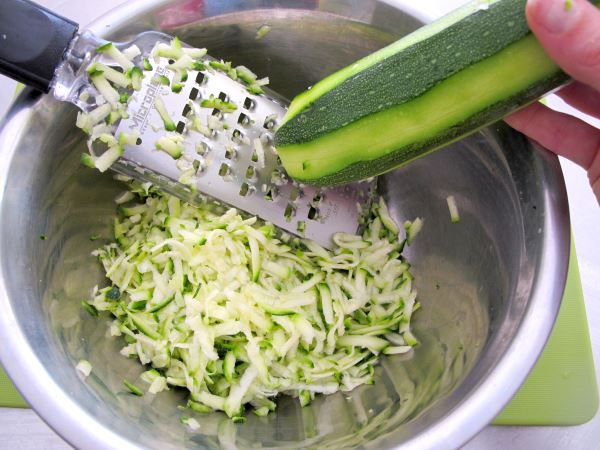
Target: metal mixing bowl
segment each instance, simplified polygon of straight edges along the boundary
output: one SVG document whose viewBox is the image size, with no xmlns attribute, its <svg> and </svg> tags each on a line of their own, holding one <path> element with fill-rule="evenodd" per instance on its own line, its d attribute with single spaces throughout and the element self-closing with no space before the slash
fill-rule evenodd
<svg viewBox="0 0 600 450">
<path fill-rule="evenodd" d="M 122 342 L 107 336 L 107 324 L 82 312 L 79 304 L 93 285 L 103 282 L 101 272 L 90 252 L 99 242 L 90 242 L 89 235 L 109 236 L 114 206 L 111 200 L 120 189 L 109 174 L 102 175 L 80 166 L 78 157 L 84 146 L 82 134 L 74 128 L 75 108 L 25 90 L 7 116 L 0 132 L 0 310 L 1 360 L 21 392 L 41 416 L 68 441 L 80 448 L 196 447 L 249 448 L 344 448 L 445 448 L 458 447 L 491 421 L 520 386 L 543 348 L 557 314 L 566 275 L 569 244 L 569 225 L 565 190 L 557 158 L 535 148 L 524 137 L 500 124 L 381 178 L 380 187 L 397 221 L 424 217 L 425 228 L 406 254 L 412 263 L 423 308 L 416 315 L 414 327 L 421 344 L 410 357 L 388 357 L 377 367 L 377 383 L 348 393 L 319 398 L 309 407 L 301 409 L 295 400 L 281 399 L 276 413 L 264 419 L 250 415 L 247 424 L 235 425 L 218 413 L 198 417 L 201 428 L 193 433 L 179 423 L 180 391 L 136 398 L 123 392 L 122 378 L 135 379 L 143 367 L 117 354 Z M 192 44 L 209 48 L 212 55 L 249 66 L 262 76 L 269 74 L 274 89 L 289 98 L 329 73 L 382 46 L 417 27 L 423 15 L 400 5 L 410 2 L 278 0 L 185 2 L 188 6 L 173 10 L 174 2 L 138 0 L 129 3 L 94 23 L 91 30 L 109 39 L 123 40 L 145 29 L 163 29 L 176 18 L 189 24 L 165 30 Z M 451 224 L 445 199 L 450 193 L 456 197 L 462 220 Z M 93 373 L 84 382 L 73 367 L 81 357 L 91 360 Z M 269 23 L 273 30 L 262 40 L 253 39 L 258 26 Z M 192 11 L 203 8 L 203 18 Z"/>
</svg>

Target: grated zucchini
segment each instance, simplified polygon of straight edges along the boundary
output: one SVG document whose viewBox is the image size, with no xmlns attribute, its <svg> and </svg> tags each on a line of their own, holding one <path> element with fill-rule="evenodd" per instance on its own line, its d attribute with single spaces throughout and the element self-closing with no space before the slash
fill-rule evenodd
<svg viewBox="0 0 600 450">
<path fill-rule="evenodd" d="M 275 409 L 274 398 L 281 393 L 296 396 L 302 406 L 310 404 L 315 395 L 353 390 L 357 385 L 374 383 L 373 367 L 381 354 L 397 354 L 409 352 L 418 342 L 410 330 L 411 316 L 418 306 L 409 266 L 399 254 L 404 242 L 398 239 L 398 227 L 392 220 L 383 201 L 374 203 L 363 235 L 338 234 L 335 238 L 336 248 L 330 252 L 312 241 L 296 239 L 283 242 L 271 225 L 262 224 L 256 217 L 242 217 L 235 208 L 218 213 L 209 205 L 191 206 L 174 197 L 144 188 L 137 182 L 128 182 L 134 197 L 127 203 L 119 205 L 120 214 L 115 220 L 115 242 L 95 250 L 110 282 L 109 286 L 95 290 L 88 304 L 98 310 L 112 313 L 111 335 L 124 336 L 126 344 L 120 353 L 154 367 L 141 375 L 150 393 L 158 393 L 174 385 L 189 390 L 188 407 L 196 412 L 223 411 L 236 422 L 242 421 L 246 405 L 261 417 Z M 407 237 L 414 238 L 417 229 L 406 223 Z M 126 386 L 137 396 L 144 392 L 127 381 Z M 131 197 L 121 193 L 117 201 Z"/>
</svg>

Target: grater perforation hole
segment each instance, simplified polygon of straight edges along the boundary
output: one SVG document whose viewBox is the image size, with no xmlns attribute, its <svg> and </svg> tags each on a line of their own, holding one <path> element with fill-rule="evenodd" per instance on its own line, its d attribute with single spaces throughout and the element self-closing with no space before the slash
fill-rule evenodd
<svg viewBox="0 0 600 450">
<path fill-rule="evenodd" d="M 235 159 L 236 154 L 236 150 L 233 148 L 228 146 L 225 150 L 225 158 L 231 160 Z"/>
<path fill-rule="evenodd" d="M 249 110 L 253 109 L 255 105 L 255 101 L 248 97 L 246 97 L 243 104 L 244 109 Z"/>
<path fill-rule="evenodd" d="M 254 178 L 256 174 L 256 170 L 255 170 L 254 166 L 248 166 L 246 172 L 246 178 L 250 180 Z"/>
<path fill-rule="evenodd" d="M 190 113 L 192 109 L 190 105 L 188 104 L 186 104 L 183 109 L 182 112 L 182 116 L 185 117 Z"/>
<path fill-rule="evenodd" d="M 220 92 L 218 96 L 219 99 L 224 102 L 228 101 L 228 97 L 226 93 L 222 92 Z"/>
<path fill-rule="evenodd" d="M 317 220 L 318 216 L 318 211 L 315 207 L 311 206 L 308 213 L 308 218 L 311 220 Z"/>
<path fill-rule="evenodd" d="M 268 187 L 264 195 L 264 199 L 267 201 L 274 201 L 277 196 L 277 189 L 274 187 Z"/>
<path fill-rule="evenodd" d="M 240 188 L 239 195 L 244 197 L 248 195 L 249 191 L 249 187 L 248 183 L 244 182 L 243 182 Z"/>
<path fill-rule="evenodd" d="M 219 176 L 223 177 L 223 178 L 229 175 L 230 173 L 230 168 L 226 163 L 222 163 L 219 169 L 219 173 L 218 171 Z"/>
<path fill-rule="evenodd" d="M 197 154 L 201 156 L 205 156 L 209 149 L 209 148 L 207 144 L 203 142 L 201 142 L 197 144 L 195 148 Z"/>
<path fill-rule="evenodd" d="M 196 83 L 200 84 L 204 81 L 205 77 L 204 73 L 200 72 L 199 72 L 196 77 Z"/>
<path fill-rule="evenodd" d="M 238 129 L 234 129 L 232 133 L 232 139 L 233 141 L 238 143 L 242 141 L 243 137 L 243 133 Z"/>
<path fill-rule="evenodd" d="M 290 203 L 288 203 L 284 212 L 284 216 L 287 222 L 290 222 L 292 217 L 295 215 L 295 210 L 294 206 Z"/>
<path fill-rule="evenodd" d="M 306 222 L 301 220 L 297 222 L 297 231 L 301 234 L 303 234 L 305 232 L 306 226 Z"/>
<path fill-rule="evenodd" d="M 142 143 L 142 139 L 138 137 L 136 141 L 136 145 L 141 145 Z"/>
<path fill-rule="evenodd" d="M 179 121 L 177 124 L 176 128 L 176 132 L 180 134 L 183 134 L 185 128 L 185 124 L 183 121 Z"/>
<path fill-rule="evenodd" d="M 278 117 L 274 114 L 273 114 L 266 117 L 263 123 L 263 127 L 266 129 L 271 130 L 275 127 L 276 123 L 276 117 Z"/>
<path fill-rule="evenodd" d="M 237 123 L 243 125 L 247 125 L 250 123 L 250 119 L 249 116 L 242 112 L 241 112 L 237 120 Z"/>
<path fill-rule="evenodd" d="M 196 100 L 198 96 L 199 92 L 199 91 L 196 87 L 192 88 L 189 95 L 189 99 L 194 100 Z"/>
<path fill-rule="evenodd" d="M 196 174 L 197 173 L 201 170 L 201 164 L 199 160 L 195 160 L 192 162 L 192 166 Z"/>
</svg>

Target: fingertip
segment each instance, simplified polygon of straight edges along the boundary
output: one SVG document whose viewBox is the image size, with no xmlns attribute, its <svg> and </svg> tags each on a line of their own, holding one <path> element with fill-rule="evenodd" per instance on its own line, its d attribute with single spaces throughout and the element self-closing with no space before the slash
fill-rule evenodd
<svg viewBox="0 0 600 450">
<path fill-rule="evenodd" d="M 529 26 L 551 58 L 574 78 L 594 87 L 600 90 L 600 78 L 598 74 L 600 70 L 600 11 L 597 6 L 587 0 L 528 0 L 526 7 L 526 13 Z"/>
<path fill-rule="evenodd" d="M 534 32 L 542 34 L 561 34 L 574 27 L 578 19 L 580 8 L 573 6 L 573 0 L 568 1 L 562 0 L 527 0 L 526 13 L 528 21 Z"/>
</svg>

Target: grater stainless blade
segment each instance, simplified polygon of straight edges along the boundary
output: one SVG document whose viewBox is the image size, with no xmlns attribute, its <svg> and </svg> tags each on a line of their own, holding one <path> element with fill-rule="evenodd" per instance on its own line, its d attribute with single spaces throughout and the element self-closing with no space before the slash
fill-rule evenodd
<svg viewBox="0 0 600 450">
<path fill-rule="evenodd" d="M 168 69 L 169 59 L 155 58 L 151 72 L 146 72 L 140 90 L 132 94 L 128 108 L 129 117 L 120 121 L 116 134 L 139 130 L 140 136 L 136 145 L 125 145 L 123 157 L 112 167 L 117 171 L 158 184 L 163 189 L 187 200 L 195 201 L 210 199 L 225 203 L 269 222 L 287 231 L 313 240 L 326 247 L 332 247 L 332 234 L 337 232 L 358 233 L 362 211 L 367 211 L 374 183 L 367 181 L 329 188 L 320 188 L 296 183 L 288 177 L 272 145 L 274 129 L 285 114 L 287 101 L 266 88 L 263 95 L 250 95 L 245 86 L 218 70 L 189 71 L 182 90 L 177 94 L 157 81 L 158 74 L 172 79 L 173 73 Z M 154 105 L 159 96 L 171 118 L 177 125 L 177 132 L 185 135 L 183 156 L 176 160 L 166 153 L 155 148 L 155 142 L 166 133 L 161 118 Z M 229 113 L 200 106 L 200 101 L 212 97 L 234 103 L 238 109 Z M 202 133 L 191 128 L 190 113 L 200 118 L 201 123 L 218 123 L 217 129 Z M 179 182 L 182 172 L 191 173 L 187 185 Z"/>
<path fill-rule="evenodd" d="M 354 233 L 358 231 L 361 205 L 370 200 L 370 183 L 364 183 L 323 190 L 295 184 L 285 173 L 272 146 L 272 132 L 284 115 L 286 102 L 269 91 L 266 96 L 250 95 L 244 85 L 228 77 L 241 78 L 252 92 L 259 92 L 263 83 L 248 69 L 222 64 L 227 73 L 205 69 L 204 49 L 184 49 L 178 39 L 156 32 L 140 33 L 131 42 L 119 43 L 105 42 L 89 32 L 78 33 L 78 25 L 29 1 L 3 0 L 0 18 L 17 17 L 24 20 L 2 22 L 10 43 L 8 51 L 0 52 L 0 71 L 43 92 L 52 92 L 57 99 L 72 102 L 83 111 L 78 115 L 76 125 L 90 135 L 88 142 L 91 151 L 82 155 L 84 165 L 105 171 L 121 158 L 115 169 L 143 180 L 149 180 L 187 200 L 215 199 L 260 217 L 288 231 L 302 235 L 327 246 L 331 245 L 331 233 L 339 231 Z M 161 78 L 170 77 L 171 90 L 160 83 Z M 176 57 L 177 61 L 164 58 L 156 59 L 155 55 Z M 236 107 L 218 102 L 226 100 L 235 103 Z M 152 68 L 144 57 L 155 59 Z M 40 36 L 53 36 L 50 40 L 39 39 Z M 168 135 L 176 129 L 181 135 Z M 170 42 L 172 51 L 164 51 Z M 28 33 L 34 27 L 38 33 Z M 203 106 L 217 107 L 214 111 Z M 141 68 L 147 69 L 144 77 Z"/>
</svg>

